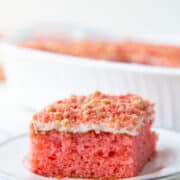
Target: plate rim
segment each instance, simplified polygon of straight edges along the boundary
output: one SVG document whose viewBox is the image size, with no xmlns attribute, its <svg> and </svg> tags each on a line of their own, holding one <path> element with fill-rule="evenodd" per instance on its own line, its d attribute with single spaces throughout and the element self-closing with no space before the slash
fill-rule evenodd
<svg viewBox="0 0 180 180">
<path fill-rule="evenodd" d="M 177 172 L 171 172 L 168 174 L 163 175 L 158 177 L 143 177 L 147 175 L 142 175 L 143 180 L 157 180 L 173 178 L 180 177 L 180 167 Z M 26 133 L 22 133 L 11 137 L 7 138 L 4 140 L 0 142 L 0 148 L 11 142 L 20 138 L 22 138 L 28 136 L 28 135 L 27 131 Z M 0 170 L 0 177 L 5 178 L 10 178 L 12 180 L 25 180 L 25 179 L 21 177 L 17 177 L 12 174 L 9 173 L 1 169 Z M 168 133 L 176 135 L 179 135 L 180 138 L 180 132 L 175 131 L 163 128 L 152 128 L 152 130 L 157 132 L 159 135 L 162 131 L 162 133 Z M 123 180 L 136 180 L 141 177 L 136 176 L 138 177 L 126 178 Z M 42 177 L 44 176 L 40 177 L 43 178 L 45 180 L 54 180 L 53 176 L 52 178 Z M 76 178 L 77 180 L 81 180 L 83 178 Z M 38 179 L 38 175 L 34 174 L 32 175 L 37 176 Z M 71 178 L 69 179 L 73 179 L 75 178 Z"/>
</svg>

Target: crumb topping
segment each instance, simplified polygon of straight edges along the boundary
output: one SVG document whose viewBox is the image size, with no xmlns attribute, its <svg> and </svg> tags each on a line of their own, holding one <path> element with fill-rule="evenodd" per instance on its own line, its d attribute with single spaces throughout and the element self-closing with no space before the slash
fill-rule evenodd
<svg viewBox="0 0 180 180">
<path fill-rule="evenodd" d="M 40 112 L 35 114 L 33 117 L 32 123 L 34 126 L 34 128 L 38 130 L 38 123 L 45 127 L 47 124 L 56 123 L 56 128 L 62 128 L 69 129 L 83 124 L 88 125 L 98 125 L 103 124 L 104 127 L 110 128 L 115 130 L 119 130 L 125 128 L 129 131 L 133 130 L 138 131 L 142 124 L 148 119 L 152 120 L 152 117 L 154 113 L 153 107 L 154 105 L 138 96 L 137 95 L 129 94 L 120 96 L 107 95 L 97 91 L 87 96 L 78 96 L 72 95 L 70 98 L 58 101 L 55 103 L 45 108 Z"/>
</svg>

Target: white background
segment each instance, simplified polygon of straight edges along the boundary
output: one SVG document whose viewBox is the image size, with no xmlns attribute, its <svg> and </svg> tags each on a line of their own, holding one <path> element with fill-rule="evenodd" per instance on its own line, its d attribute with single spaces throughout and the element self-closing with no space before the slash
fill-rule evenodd
<svg viewBox="0 0 180 180">
<path fill-rule="evenodd" d="M 20 28 L 26 25 L 36 23 L 43 21 L 51 21 L 82 24 L 88 26 L 100 29 L 104 29 L 108 31 L 121 32 L 180 32 L 180 25 L 179 21 L 180 17 L 180 0 L 112 0 L 0 0 L 0 31 L 10 32 L 18 28 Z"/>
</svg>

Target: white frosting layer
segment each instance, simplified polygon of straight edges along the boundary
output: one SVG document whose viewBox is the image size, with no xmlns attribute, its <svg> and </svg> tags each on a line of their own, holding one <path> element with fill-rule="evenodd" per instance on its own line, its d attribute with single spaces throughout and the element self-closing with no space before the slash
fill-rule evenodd
<svg viewBox="0 0 180 180">
<path fill-rule="evenodd" d="M 138 133 L 138 131 L 134 129 L 128 130 L 128 127 L 122 128 L 118 130 L 112 128 L 106 127 L 103 123 L 97 124 L 82 124 L 72 127 L 59 127 L 55 121 L 50 122 L 45 124 L 46 123 L 42 123 L 39 121 L 35 121 L 34 124 L 37 130 L 40 131 L 46 131 L 57 130 L 61 132 L 81 133 L 84 133 L 90 131 L 95 131 L 97 133 L 103 132 L 107 132 L 115 134 L 127 134 L 133 136 L 137 135 Z M 141 127 L 143 120 L 141 120 L 139 126 Z"/>
</svg>

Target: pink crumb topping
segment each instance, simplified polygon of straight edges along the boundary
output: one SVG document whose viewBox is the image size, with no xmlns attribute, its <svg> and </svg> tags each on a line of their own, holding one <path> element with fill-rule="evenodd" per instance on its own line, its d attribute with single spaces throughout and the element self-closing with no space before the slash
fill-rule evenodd
<svg viewBox="0 0 180 180">
<path fill-rule="evenodd" d="M 154 115 L 153 104 L 147 101 L 136 95 L 130 94 L 119 96 L 107 95 L 97 91 L 87 96 L 78 96 L 72 95 L 70 98 L 58 101 L 55 103 L 45 108 L 40 112 L 35 114 L 32 121 L 34 128 L 38 130 L 35 123 L 39 122 L 43 124 L 54 122 L 60 127 L 74 127 L 81 124 L 97 124 L 103 123 L 106 127 L 118 130 L 125 127 L 129 130 L 137 130 L 141 127 L 141 123 L 147 119 L 152 120 Z"/>
</svg>

